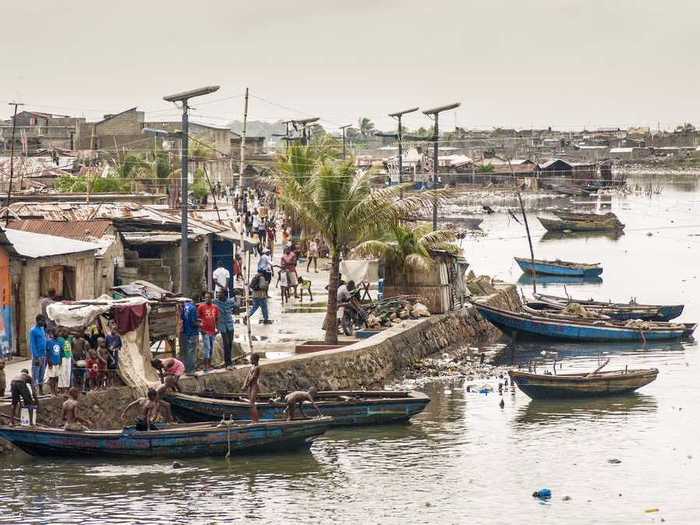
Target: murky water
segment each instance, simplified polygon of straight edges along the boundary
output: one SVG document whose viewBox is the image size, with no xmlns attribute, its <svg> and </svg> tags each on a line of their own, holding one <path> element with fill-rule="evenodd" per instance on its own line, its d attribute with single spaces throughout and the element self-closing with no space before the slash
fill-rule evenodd
<svg viewBox="0 0 700 525">
<path fill-rule="evenodd" d="M 592 370 L 602 353 L 611 359 L 611 367 L 658 367 L 660 378 L 634 396 L 578 402 L 533 402 L 520 392 L 504 394 L 505 408 L 499 408 L 500 396 L 466 393 L 462 384 L 429 384 L 432 403 L 411 425 L 335 430 L 318 440 L 308 452 L 243 458 L 186 460 L 184 469 L 172 470 L 170 461 L 109 462 L 99 461 L 37 460 L 20 455 L 0 460 L 0 523 L 378 523 L 581 524 L 700 523 L 700 441 L 698 437 L 700 414 L 700 356 L 694 343 L 652 345 L 520 345 L 516 359 L 526 362 L 544 349 L 560 352 L 565 370 Z M 667 184 L 660 196 L 612 197 L 610 204 L 627 225 L 625 235 L 617 239 L 595 236 L 571 239 L 541 239 L 543 232 L 533 217 L 536 256 L 603 262 L 603 282 L 566 286 L 570 294 L 625 299 L 635 295 L 642 302 L 685 302 L 684 320 L 700 320 L 699 249 L 700 222 L 696 185 L 677 187 Z M 528 252 L 522 227 L 501 213 L 485 217 L 486 238 L 464 240 L 465 253 L 478 273 L 490 273 L 514 282 L 521 275 L 511 256 Z M 553 498 L 544 504 L 530 495 L 542 486 L 553 490 Z M 559 294 L 564 288 L 547 283 L 545 289 Z"/>
</svg>

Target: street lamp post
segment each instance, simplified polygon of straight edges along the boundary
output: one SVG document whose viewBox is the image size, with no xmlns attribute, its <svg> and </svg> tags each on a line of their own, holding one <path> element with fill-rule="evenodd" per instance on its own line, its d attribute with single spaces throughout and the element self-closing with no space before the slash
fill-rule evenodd
<svg viewBox="0 0 700 525">
<path fill-rule="evenodd" d="M 219 86 L 209 86 L 179 93 L 163 97 L 166 102 L 182 102 L 182 132 L 181 143 L 182 147 L 181 162 L 181 237 L 180 260 L 180 294 L 187 296 L 189 291 L 187 286 L 188 278 L 188 159 L 188 121 L 189 99 L 215 92 L 219 89 Z"/>
<path fill-rule="evenodd" d="M 458 102 L 451 104 L 438 107 L 423 111 L 424 114 L 434 119 L 434 132 L 433 137 L 434 141 L 433 156 L 433 189 L 437 186 L 438 160 L 439 125 L 439 114 L 442 112 L 457 108 L 462 104 Z M 437 199 L 433 199 L 433 230 L 437 230 L 437 207 L 438 209 Z"/>
<path fill-rule="evenodd" d="M 399 179 L 399 183 L 403 182 L 402 181 L 402 170 L 403 166 L 402 161 L 402 155 L 403 151 L 402 146 L 402 116 L 405 114 L 414 112 L 418 110 L 418 107 L 412 108 L 390 114 L 388 116 L 392 117 L 397 119 L 398 123 L 398 131 L 397 135 L 398 141 L 398 161 Z"/>
<path fill-rule="evenodd" d="M 342 132 L 342 144 L 343 150 L 342 148 L 343 153 L 342 153 L 344 161 L 346 158 L 346 129 L 352 126 L 350 125 L 345 125 L 340 127 L 340 128 Z"/>
</svg>

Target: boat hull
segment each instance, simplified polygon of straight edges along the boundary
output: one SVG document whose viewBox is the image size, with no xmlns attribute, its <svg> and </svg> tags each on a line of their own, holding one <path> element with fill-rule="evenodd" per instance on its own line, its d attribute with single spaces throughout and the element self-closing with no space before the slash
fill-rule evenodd
<svg viewBox="0 0 700 525">
<path fill-rule="evenodd" d="M 0 436 L 31 455 L 67 457 L 156 457 L 171 458 L 213 456 L 225 456 L 229 450 L 233 454 L 288 451 L 310 446 L 311 442 L 326 431 L 330 425 L 330 418 L 318 418 L 311 420 L 301 420 L 289 422 L 264 422 L 257 424 L 232 425 L 219 427 L 213 424 L 197 425 L 173 425 L 162 430 L 138 431 L 128 428 L 121 431 L 96 431 L 74 432 L 42 427 L 0 427 Z"/>
<path fill-rule="evenodd" d="M 549 275 L 567 277 L 595 277 L 600 275 L 604 271 L 601 267 L 590 265 L 583 265 L 577 266 L 569 264 L 558 264 L 553 261 L 546 261 L 536 260 L 534 261 L 523 258 L 515 258 L 522 271 L 531 274 Z"/>
<path fill-rule="evenodd" d="M 405 422 L 423 410 L 430 401 L 429 397 L 419 392 L 412 392 L 410 397 L 393 399 L 385 398 L 366 400 L 353 400 L 342 402 L 327 402 L 316 400 L 322 415 L 333 417 L 332 426 L 350 426 L 388 424 Z M 183 394 L 174 394 L 166 397 L 175 416 L 187 422 L 216 421 L 223 418 L 250 419 L 250 406 L 248 402 L 214 398 Z M 266 401 L 255 403 L 261 420 L 278 420 L 287 416 L 284 414 L 285 404 Z M 315 414 L 313 407 L 309 404 L 304 404 L 305 414 Z"/>
<path fill-rule="evenodd" d="M 640 342 L 668 340 L 676 340 L 690 335 L 694 329 L 694 325 L 641 330 L 636 328 L 620 326 L 599 321 L 593 322 L 551 319 L 498 309 L 477 303 L 473 303 L 482 316 L 509 336 L 518 338 L 589 342 Z"/>
<path fill-rule="evenodd" d="M 577 232 L 618 231 L 625 227 L 616 220 L 591 221 L 573 220 L 549 219 L 542 217 L 537 217 L 540 222 L 545 229 L 550 232 L 567 232 L 565 231 Z"/>
<path fill-rule="evenodd" d="M 550 376 L 514 371 L 509 372 L 511 379 L 525 394 L 534 399 L 562 399 L 593 398 L 626 394 L 631 393 L 655 380 L 659 370 L 653 369 L 641 371 L 634 371 L 630 373 L 603 374 L 591 376 L 578 375 L 560 376 Z"/>
</svg>

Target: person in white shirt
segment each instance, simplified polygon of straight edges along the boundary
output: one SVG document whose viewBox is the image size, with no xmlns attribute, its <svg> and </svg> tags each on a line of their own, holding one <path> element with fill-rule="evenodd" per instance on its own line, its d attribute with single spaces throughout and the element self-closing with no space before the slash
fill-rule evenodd
<svg viewBox="0 0 700 525">
<path fill-rule="evenodd" d="M 214 271 L 213 274 L 213 278 L 215 286 L 215 289 L 217 293 L 221 290 L 225 291 L 228 297 L 230 278 L 230 272 L 220 264 Z"/>
</svg>

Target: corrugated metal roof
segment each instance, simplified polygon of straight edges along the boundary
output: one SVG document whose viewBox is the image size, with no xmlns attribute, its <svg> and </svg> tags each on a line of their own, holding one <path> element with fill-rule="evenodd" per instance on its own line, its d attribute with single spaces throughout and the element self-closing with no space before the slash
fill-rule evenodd
<svg viewBox="0 0 700 525">
<path fill-rule="evenodd" d="M 9 221 L 9 228 L 29 232 L 68 238 L 81 241 L 88 242 L 101 238 L 108 233 L 111 227 L 111 221 L 106 220 L 84 221 L 49 221 L 42 219 L 15 219 Z"/>
<path fill-rule="evenodd" d="M 101 246 L 96 243 L 89 243 L 61 237 L 34 233 L 11 229 L 7 228 L 5 233 L 9 241 L 20 256 L 31 258 L 36 258 L 100 250 Z"/>
</svg>

